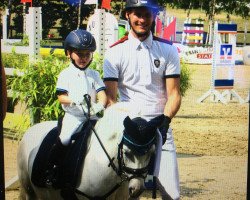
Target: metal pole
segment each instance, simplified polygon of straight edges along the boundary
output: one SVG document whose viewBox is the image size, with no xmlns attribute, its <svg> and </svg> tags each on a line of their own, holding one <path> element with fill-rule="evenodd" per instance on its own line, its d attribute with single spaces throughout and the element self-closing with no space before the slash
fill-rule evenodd
<svg viewBox="0 0 250 200">
<path fill-rule="evenodd" d="M 27 36 L 26 29 L 26 3 L 23 3 L 23 39 L 26 34 Z"/>
<path fill-rule="evenodd" d="M 82 0 L 79 1 L 78 14 L 78 20 L 77 29 L 81 28 L 80 27 L 81 21 L 81 10 Z"/>
<path fill-rule="evenodd" d="M 12 0 L 9 0 L 8 3 L 8 12 L 9 12 L 7 16 L 7 39 L 11 36 L 9 35 L 13 35 L 9 33 L 12 32 L 11 25 L 11 17 L 12 7 L 11 9 L 12 5 Z"/>
</svg>

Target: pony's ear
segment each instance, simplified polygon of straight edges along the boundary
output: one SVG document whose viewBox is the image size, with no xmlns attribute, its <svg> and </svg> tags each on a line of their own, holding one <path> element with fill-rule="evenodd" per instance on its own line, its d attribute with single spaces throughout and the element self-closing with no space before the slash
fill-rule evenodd
<svg viewBox="0 0 250 200">
<path fill-rule="evenodd" d="M 148 126 L 155 127 L 159 127 L 163 122 L 165 117 L 163 113 L 162 115 L 160 115 L 152 119 L 148 122 Z"/>
<path fill-rule="evenodd" d="M 124 119 L 123 124 L 126 130 L 136 130 L 137 129 L 137 125 L 131 120 L 129 116 L 128 116 Z"/>
</svg>

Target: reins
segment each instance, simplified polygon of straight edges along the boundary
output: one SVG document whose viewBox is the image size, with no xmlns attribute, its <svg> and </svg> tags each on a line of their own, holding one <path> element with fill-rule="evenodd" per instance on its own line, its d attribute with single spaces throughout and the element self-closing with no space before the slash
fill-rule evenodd
<svg viewBox="0 0 250 200">
<path fill-rule="evenodd" d="M 85 100 L 88 108 L 88 113 L 85 112 L 82 106 L 82 109 L 83 111 L 86 118 L 87 118 L 87 122 L 90 123 L 91 130 L 93 131 L 98 141 L 106 155 L 109 161 L 110 162 L 108 166 L 110 167 L 111 166 L 118 176 L 120 176 L 119 171 L 116 166 L 115 167 L 114 160 L 116 158 L 111 158 L 108 153 L 103 144 L 100 138 L 96 132 L 95 128 L 93 126 L 90 122 L 90 109 L 91 105 L 90 100 L 90 96 L 87 94 L 85 94 L 84 97 Z"/>
<path fill-rule="evenodd" d="M 118 146 L 118 154 L 117 158 L 118 162 L 118 168 L 114 163 L 114 159 L 116 158 L 111 158 L 106 149 L 104 145 L 90 121 L 90 110 L 91 104 L 90 97 L 87 93 L 86 95 L 85 93 L 84 98 L 86 102 L 88 110 L 87 113 L 84 110 L 82 106 L 81 105 L 84 114 L 87 120 L 87 123 L 89 123 L 91 129 L 94 133 L 98 141 L 107 157 L 109 161 L 109 163 L 108 167 L 112 166 L 112 168 L 115 172 L 121 179 L 121 181 L 114 186 L 111 190 L 102 196 L 100 197 L 98 196 L 92 197 L 88 195 L 77 189 L 75 189 L 75 193 L 82 195 L 86 197 L 91 200 L 94 200 L 105 199 L 109 196 L 116 190 L 120 187 L 123 182 L 131 179 L 136 177 L 140 177 L 145 178 L 144 173 L 145 175 L 148 171 L 148 166 L 139 169 L 135 169 L 127 167 L 124 162 L 122 150 L 123 148 L 123 139 L 121 142 Z M 131 178 L 125 173 L 132 174 Z"/>
<path fill-rule="evenodd" d="M 121 179 L 121 181 L 115 185 L 112 189 L 102 196 L 101 197 L 97 196 L 92 197 L 77 189 L 75 189 L 75 193 L 82 195 L 91 200 L 105 199 L 109 196 L 116 190 L 119 188 L 124 181 L 128 180 L 128 176 L 124 177 L 122 175 L 122 170 L 117 168 L 115 164 L 114 163 L 114 159 L 116 158 L 111 158 L 106 149 L 104 145 L 90 121 L 90 106 L 91 108 L 90 96 L 87 94 L 85 94 L 84 96 L 87 106 L 88 109 L 87 114 L 81 105 L 84 114 L 87 120 L 87 123 L 89 123 L 91 129 L 94 133 L 98 141 L 107 157 L 109 161 L 109 163 L 108 167 L 110 167 L 110 165 L 115 172 Z"/>
</svg>

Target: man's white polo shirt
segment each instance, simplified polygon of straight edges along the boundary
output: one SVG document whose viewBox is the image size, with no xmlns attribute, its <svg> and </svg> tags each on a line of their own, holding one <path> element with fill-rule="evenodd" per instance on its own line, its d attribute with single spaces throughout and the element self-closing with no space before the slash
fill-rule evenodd
<svg viewBox="0 0 250 200">
<path fill-rule="evenodd" d="M 81 70 L 77 68 L 71 63 L 68 68 L 65 68 L 59 75 L 57 83 L 56 88 L 57 93 L 67 93 L 70 98 L 75 102 L 82 102 L 85 94 L 89 94 L 91 96 L 91 100 L 92 102 L 96 102 L 96 94 L 100 91 L 105 89 L 105 86 L 98 72 L 94 70 L 88 68 L 84 70 Z"/>
<path fill-rule="evenodd" d="M 167 99 L 165 85 L 165 78 L 180 77 L 180 63 L 177 48 L 168 41 L 155 37 L 151 34 L 143 43 L 133 36 L 130 31 L 128 36 L 117 42 L 114 46 L 106 51 L 104 63 L 104 81 L 118 81 L 118 85 L 120 101 L 127 101 L 132 102 L 135 108 L 139 111 L 141 115 L 149 119 L 163 113 Z"/>
</svg>

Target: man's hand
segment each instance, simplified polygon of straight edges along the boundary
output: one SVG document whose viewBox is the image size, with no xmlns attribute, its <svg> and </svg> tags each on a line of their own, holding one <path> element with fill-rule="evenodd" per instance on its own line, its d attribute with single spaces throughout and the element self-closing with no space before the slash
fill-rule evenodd
<svg viewBox="0 0 250 200">
<path fill-rule="evenodd" d="M 169 116 L 164 115 L 164 119 L 161 125 L 162 128 L 165 128 L 166 131 L 168 131 L 170 123 L 171 123 L 171 118 L 167 117 Z"/>
<path fill-rule="evenodd" d="M 171 118 L 168 118 L 170 117 L 164 115 L 164 118 L 162 123 L 159 128 L 159 130 L 162 136 L 162 145 L 164 145 L 167 139 L 167 134 L 169 127 L 169 126 L 171 122 Z"/>
</svg>

